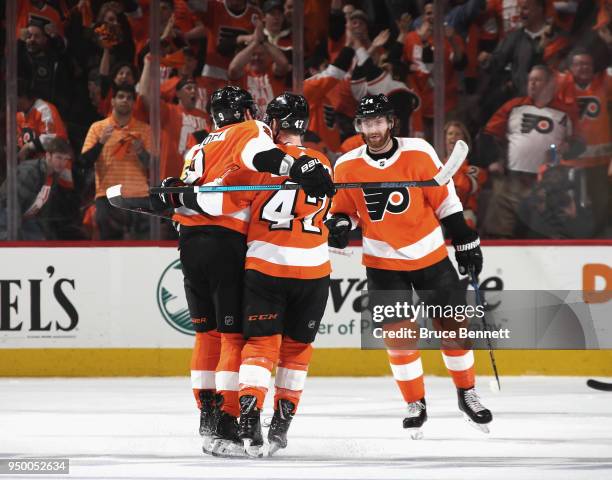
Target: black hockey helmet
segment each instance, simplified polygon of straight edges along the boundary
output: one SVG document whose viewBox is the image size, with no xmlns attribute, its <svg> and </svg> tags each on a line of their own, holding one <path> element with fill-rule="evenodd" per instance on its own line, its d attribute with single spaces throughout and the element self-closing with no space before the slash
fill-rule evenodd
<svg viewBox="0 0 612 480">
<path fill-rule="evenodd" d="M 379 94 L 377 95 L 365 95 L 360 101 L 356 113 L 356 118 L 376 117 L 377 116 L 394 115 L 394 109 L 388 98 L 383 94 Z"/>
<path fill-rule="evenodd" d="M 388 98 L 383 94 L 379 94 L 375 95 L 365 95 L 360 101 L 355 116 L 354 125 L 356 132 L 361 132 L 361 119 L 383 116 L 387 117 L 392 126 L 391 127 L 392 129 L 395 124 L 394 117 L 394 109 Z"/>
<path fill-rule="evenodd" d="M 309 109 L 308 104 L 304 96 L 287 92 L 285 92 L 271 100 L 266 109 L 266 113 L 264 118 L 264 122 L 271 126 L 272 120 L 275 119 L 279 120 L 280 129 L 285 130 L 289 129 L 296 130 L 299 134 L 303 134 L 307 130 L 309 121 Z"/>
<path fill-rule="evenodd" d="M 255 118 L 257 114 L 257 107 L 251 94 L 247 91 L 235 86 L 226 86 L 213 92 L 210 102 L 212 116 L 217 128 L 227 125 L 240 122 L 245 120 L 244 110 L 249 110 Z"/>
</svg>

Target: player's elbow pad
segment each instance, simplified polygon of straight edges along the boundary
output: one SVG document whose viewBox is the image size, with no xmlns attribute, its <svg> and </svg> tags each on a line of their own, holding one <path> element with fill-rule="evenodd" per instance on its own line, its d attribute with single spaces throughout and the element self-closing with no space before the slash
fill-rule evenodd
<svg viewBox="0 0 612 480">
<path fill-rule="evenodd" d="M 288 165 L 285 158 L 287 155 L 283 151 L 277 148 L 276 148 L 255 154 L 253 158 L 253 165 L 258 172 L 265 172 L 277 175 L 287 175 L 290 167 L 293 162 L 291 161 Z"/>
</svg>

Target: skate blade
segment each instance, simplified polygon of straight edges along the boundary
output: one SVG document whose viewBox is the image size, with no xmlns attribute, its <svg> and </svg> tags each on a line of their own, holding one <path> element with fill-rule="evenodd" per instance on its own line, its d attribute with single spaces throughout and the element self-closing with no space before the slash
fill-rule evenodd
<svg viewBox="0 0 612 480">
<path fill-rule="evenodd" d="M 489 424 L 479 424 L 473 421 L 467 414 L 462 412 L 463 416 L 467 423 L 475 429 L 482 432 L 489 435 L 490 431 L 488 425 Z"/>
<path fill-rule="evenodd" d="M 423 439 L 424 435 L 421 429 L 422 428 L 408 428 L 406 429 L 409 435 L 412 440 L 419 440 Z"/>
<path fill-rule="evenodd" d="M 283 448 L 279 443 L 273 441 L 271 442 L 270 442 L 268 447 L 267 456 L 272 456 L 279 450 Z"/>
<path fill-rule="evenodd" d="M 217 439 L 214 443 L 211 449 L 211 455 L 216 457 L 229 458 L 243 458 L 248 457 L 242 445 L 228 440 Z"/>
<path fill-rule="evenodd" d="M 252 445 L 252 439 L 243 439 L 243 448 L 246 453 L 249 457 L 255 458 L 259 458 L 263 456 L 263 445 Z"/>
<path fill-rule="evenodd" d="M 208 454 L 210 455 L 212 452 L 212 448 L 214 444 L 214 438 L 211 436 L 203 436 L 202 447 L 202 449 L 203 453 Z"/>
</svg>

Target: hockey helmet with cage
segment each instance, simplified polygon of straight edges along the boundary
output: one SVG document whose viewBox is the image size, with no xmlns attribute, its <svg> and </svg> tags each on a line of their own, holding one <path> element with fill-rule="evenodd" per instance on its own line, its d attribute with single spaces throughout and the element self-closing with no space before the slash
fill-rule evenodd
<svg viewBox="0 0 612 480">
<path fill-rule="evenodd" d="M 287 92 L 285 92 L 276 97 L 268 104 L 264 118 L 264 122 L 271 126 L 273 119 L 278 119 L 280 130 L 296 130 L 300 135 L 305 133 L 308 127 L 309 119 L 309 109 L 308 104 L 304 96 Z"/>
<path fill-rule="evenodd" d="M 257 107 L 251 94 L 247 91 L 235 86 L 227 86 L 213 92 L 210 102 L 212 118 L 217 128 L 236 123 L 241 122 L 245 120 L 245 110 L 249 110 L 254 119 L 257 115 Z"/>
<path fill-rule="evenodd" d="M 390 122 L 393 122 L 394 113 L 394 109 L 388 98 L 383 94 L 378 94 L 376 95 L 366 95 L 360 100 L 355 117 L 355 128 L 359 133 L 361 130 L 361 119 L 384 116 L 388 118 Z"/>
</svg>

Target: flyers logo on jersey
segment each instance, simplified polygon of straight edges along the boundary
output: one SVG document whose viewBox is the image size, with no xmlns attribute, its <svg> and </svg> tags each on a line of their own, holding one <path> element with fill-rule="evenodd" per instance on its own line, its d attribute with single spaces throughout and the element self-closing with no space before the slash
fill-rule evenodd
<svg viewBox="0 0 612 480">
<path fill-rule="evenodd" d="M 382 221 L 387 211 L 392 214 L 399 214 L 404 212 L 408 207 L 410 203 L 410 196 L 407 188 L 402 188 L 398 189 L 363 189 L 364 198 L 371 221 Z"/>
<path fill-rule="evenodd" d="M 532 114 L 526 113 L 522 115 L 521 124 L 521 133 L 530 133 L 534 129 L 539 133 L 545 134 L 550 133 L 553 129 L 553 122 L 551 118 Z"/>
<path fill-rule="evenodd" d="M 597 118 L 601 110 L 600 100 L 596 97 L 590 96 L 586 96 L 584 97 L 578 97 L 577 100 L 579 108 L 579 114 L 581 119 L 586 118 L 593 119 Z"/>
</svg>

